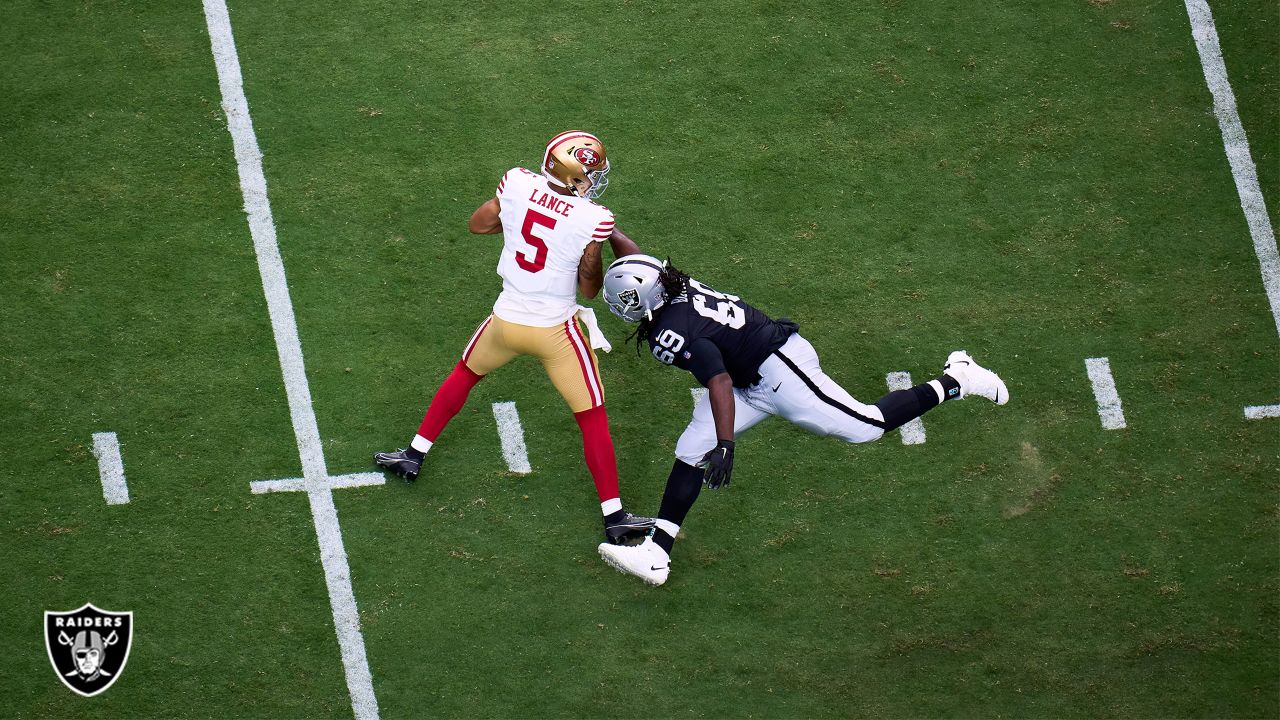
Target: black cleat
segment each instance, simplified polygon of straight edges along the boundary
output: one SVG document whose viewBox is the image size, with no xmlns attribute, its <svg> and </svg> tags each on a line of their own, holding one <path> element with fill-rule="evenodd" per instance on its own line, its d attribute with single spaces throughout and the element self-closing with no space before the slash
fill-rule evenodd
<svg viewBox="0 0 1280 720">
<path fill-rule="evenodd" d="M 643 538 L 655 525 L 655 518 L 636 516 L 629 513 L 624 513 L 623 517 L 614 522 L 605 521 L 605 535 L 608 542 L 615 545 L 625 544 L 627 540 Z"/>
<path fill-rule="evenodd" d="M 421 466 L 421 459 L 415 459 L 408 456 L 404 449 L 391 452 L 379 452 L 374 454 L 373 459 L 378 465 L 399 475 L 410 481 L 416 480 Z"/>
</svg>

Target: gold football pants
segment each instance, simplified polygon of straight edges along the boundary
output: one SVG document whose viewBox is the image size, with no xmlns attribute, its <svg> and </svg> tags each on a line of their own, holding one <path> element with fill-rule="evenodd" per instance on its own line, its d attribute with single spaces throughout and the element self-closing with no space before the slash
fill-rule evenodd
<svg viewBox="0 0 1280 720">
<path fill-rule="evenodd" d="M 574 317 L 552 327 L 535 327 L 509 322 L 491 314 L 479 327 L 467 345 L 462 358 L 467 367 L 478 375 L 487 375 L 520 355 L 529 355 L 539 359 L 555 387 L 565 399 L 572 412 L 577 413 L 604 404 L 603 389 L 594 352 Z"/>
</svg>

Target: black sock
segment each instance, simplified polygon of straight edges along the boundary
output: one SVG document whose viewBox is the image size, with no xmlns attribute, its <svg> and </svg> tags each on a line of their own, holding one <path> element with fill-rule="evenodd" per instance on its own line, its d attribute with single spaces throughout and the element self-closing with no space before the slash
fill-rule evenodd
<svg viewBox="0 0 1280 720">
<path fill-rule="evenodd" d="M 942 385 L 947 400 L 959 399 L 960 395 L 960 384 L 956 379 L 948 375 L 944 374 L 935 379 Z"/>
<path fill-rule="evenodd" d="M 404 449 L 405 456 L 412 460 L 420 461 L 425 457 L 425 453 L 418 450 L 410 446 Z"/>
<path fill-rule="evenodd" d="M 884 429 L 886 433 L 918 417 L 939 404 L 938 396 L 934 388 L 926 383 L 908 389 L 892 391 L 876 401 L 875 405 L 880 409 L 884 419 Z M 941 376 L 952 382 L 956 381 L 946 376 Z"/>
<path fill-rule="evenodd" d="M 624 518 L 626 514 L 622 508 L 604 517 L 603 520 L 606 525 L 620 521 Z"/>
<path fill-rule="evenodd" d="M 703 470 L 677 459 L 673 465 L 661 503 L 658 518 L 679 525 L 683 524 L 685 518 L 698 496 L 702 486 Z M 672 550 L 675 538 L 660 529 L 654 531 L 653 540 L 669 554 Z"/>
</svg>

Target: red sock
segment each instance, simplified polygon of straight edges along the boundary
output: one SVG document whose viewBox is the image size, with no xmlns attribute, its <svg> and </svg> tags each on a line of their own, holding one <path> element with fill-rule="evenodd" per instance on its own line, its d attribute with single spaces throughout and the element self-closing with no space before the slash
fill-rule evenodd
<svg viewBox="0 0 1280 720">
<path fill-rule="evenodd" d="M 463 407 L 471 390 L 484 376 L 476 374 L 467 367 L 464 361 L 459 361 L 451 373 L 440 386 L 431 402 L 418 431 L 419 435 L 434 443 L 446 425 Z"/>
<path fill-rule="evenodd" d="M 609 431 L 607 413 L 602 405 L 573 414 L 582 432 L 585 461 L 596 485 L 600 501 L 604 502 L 619 497 L 619 486 L 615 452 Z"/>
</svg>

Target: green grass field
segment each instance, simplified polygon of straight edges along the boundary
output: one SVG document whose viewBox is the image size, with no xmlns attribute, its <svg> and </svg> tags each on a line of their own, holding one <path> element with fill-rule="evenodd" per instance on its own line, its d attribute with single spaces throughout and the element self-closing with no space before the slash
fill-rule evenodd
<svg viewBox="0 0 1280 720">
<path fill-rule="evenodd" d="M 520 360 L 484 381 L 442 438 L 417 482 L 334 491 L 377 702 L 383 717 L 1280 717 L 1280 419 L 1245 420 L 1243 407 L 1280 403 L 1280 344 L 1183 3 L 1145 1 L 776 3 L 253 3 L 230 0 L 230 11 L 329 472 L 370 472 L 370 453 L 402 445 L 498 292 L 496 238 L 468 235 L 465 220 L 510 166 L 535 167 L 548 137 L 575 126 L 600 134 L 615 166 L 604 201 L 641 246 L 773 314 L 797 318 L 832 376 L 865 402 L 884 394 L 887 371 L 933 377 L 949 351 L 962 346 L 1006 377 L 1014 400 L 1003 408 L 974 399 L 926 415 L 927 443 L 846 445 L 771 420 L 740 441 L 732 488 L 703 496 L 688 518 L 667 585 L 651 589 L 600 562 L 598 506 L 572 418 L 534 360 Z M 350 717 L 352 712 L 309 504 L 302 493 L 250 494 L 250 481 L 299 477 L 302 471 L 200 2 L 10 2 L 1 31 L 0 316 L 0 717 Z M 655 513 L 694 382 L 622 344 L 628 329 L 597 305 L 616 350 L 600 358 L 628 509 Z M 1280 223 L 1280 11 L 1275 2 L 1211 0 L 1226 63 L 1273 226 Z M 134 612 L 135 634 L 127 670 L 105 695 L 82 699 L 55 679 L 41 637 L 42 613 L 85 604 Z M 510 474 L 500 452 L 491 403 L 516 401 L 534 472 Z M 132 501 L 106 506 L 90 435 L 117 432 Z M 1109 357 L 1129 427 L 1103 430 L 1083 359 Z"/>
</svg>

